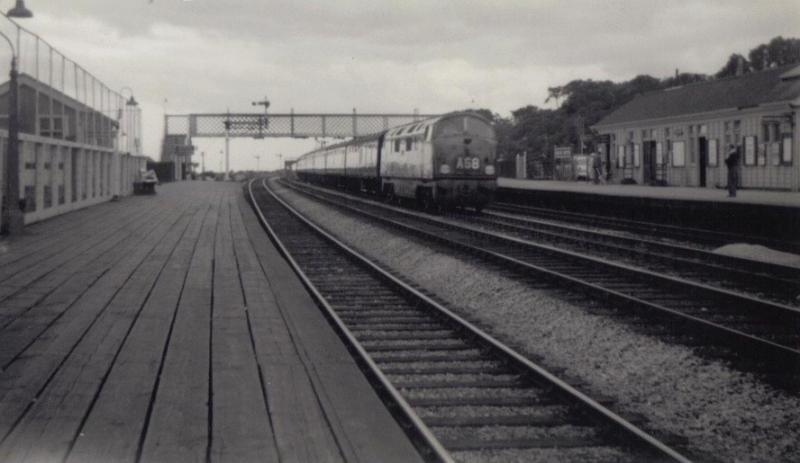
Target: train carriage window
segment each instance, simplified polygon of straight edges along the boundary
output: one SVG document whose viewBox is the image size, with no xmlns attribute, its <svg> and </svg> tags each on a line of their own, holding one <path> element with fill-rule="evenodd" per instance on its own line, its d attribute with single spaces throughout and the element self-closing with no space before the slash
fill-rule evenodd
<svg viewBox="0 0 800 463">
<path fill-rule="evenodd" d="M 400 139 L 396 139 L 395 142 L 394 150 L 395 152 L 399 152 L 400 151 L 401 141 Z"/>
<path fill-rule="evenodd" d="M 411 151 L 413 147 L 413 137 L 409 137 L 407 138 L 406 139 L 406 149 L 407 151 Z"/>
<path fill-rule="evenodd" d="M 423 139 L 426 140 L 430 139 L 429 138 L 430 130 L 430 125 L 426 125 L 425 128 Z"/>
</svg>

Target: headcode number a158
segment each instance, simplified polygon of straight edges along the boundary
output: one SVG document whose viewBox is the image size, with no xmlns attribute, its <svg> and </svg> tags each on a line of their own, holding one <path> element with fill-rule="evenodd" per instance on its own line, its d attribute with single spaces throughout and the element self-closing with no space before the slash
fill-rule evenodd
<svg viewBox="0 0 800 463">
<path fill-rule="evenodd" d="M 480 161 L 478 157 L 457 157 L 456 169 L 471 169 L 475 170 L 479 169 L 480 165 Z"/>
</svg>

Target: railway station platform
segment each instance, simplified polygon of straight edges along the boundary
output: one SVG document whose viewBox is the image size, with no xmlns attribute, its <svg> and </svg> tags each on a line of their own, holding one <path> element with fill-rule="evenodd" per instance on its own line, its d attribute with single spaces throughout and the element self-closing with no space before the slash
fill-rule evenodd
<svg viewBox="0 0 800 463">
<path fill-rule="evenodd" d="M 764 237 L 764 238 L 796 241 L 800 223 L 800 193 L 756 190 L 739 190 L 736 198 L 728 198 L 727 190 L 707 188 L 646 186 L 640 185 L 596 184 L 587 182 L 534 180 L 499 178 L 498 200 L 549 208 L 667 224 Z"/>
<path fill-rule="evenodd" d="M 62 462 L 291 461 L 420 461 L 420 457 L 366 380 L 307 292 L 266 236 L 244 198 L 239 183 L 181 182 L 159 186 L 156 196 L 131 197 L 65 214 L 27 227 L 22 237 L 0 240 L 0 461 Z"/>
</svg>

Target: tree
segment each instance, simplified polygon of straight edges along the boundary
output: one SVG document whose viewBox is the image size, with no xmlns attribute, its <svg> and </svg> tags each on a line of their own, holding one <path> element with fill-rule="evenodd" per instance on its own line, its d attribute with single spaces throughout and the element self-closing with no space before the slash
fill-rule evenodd
<svg viewBox="0 0 800 463">
<path fill-rule="evenodd" d="M 661 88 L 667 88 L 685 85 L 696 82 L 704 81 L 709 79 L 708 75 L 696 73 L 681 73 L 676 76 L 667 78 L 662 81 Z"/>
<path fill-rule="evenodd" d="M 545 103 L 549 102 L 551 99 L 555 99 L 557 107 L 560 105 L 560 98 L 564 96 L 564 87 L 560 86 L 554 87 L 548 87 L 548 96 L 545 101 Z"/>
<path fill-rule="evenodd" d="M 717 79 L 736 75 L 738 73 L 741 65 L 741 72 L 744 73 L 751 72 L 750 63 L 743 55 L 736 53 L 730 55 L 726 64 L 713 76 Z"/>
<path fill-rule="evenodd" d="M 751 66 L 753 70 L 762 70 L 770 67 L 788 65 L 786 64 L 800 63 L 800 39 L 793 38 L 785 39 L 781 35 L 772 39 L 769 43 L 760 45 L 750 50 L 748 55 Z"/>
</svg>

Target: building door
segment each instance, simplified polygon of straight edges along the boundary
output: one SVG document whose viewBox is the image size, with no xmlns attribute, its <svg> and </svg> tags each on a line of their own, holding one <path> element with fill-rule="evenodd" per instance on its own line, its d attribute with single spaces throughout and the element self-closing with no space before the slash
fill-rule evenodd
<svg viewBox="0 0 800 463">
<path fill-rule="evenodd" d="M 656 141 L 645 141 L 643 144 L 643 183 L 653 185 L 656 183 Z"/>
<path fill-rule="evenodd" d="M 601 173 L 606 181 L 610 180 L 612 162 L 610 150 L 610 144 L 607 142 L 603 143 L 599 143 L 598 147 L 602 162 L 603 166 Z"/>
<path fill-rule="evenodd" d="M 700 187 L 706 187 L 707 180 L 706 177 L 706 173 L 708 160 L 707 139 L 703 137 L 698 138 L 699 168 L 699 183 Z"/>
</svg>

